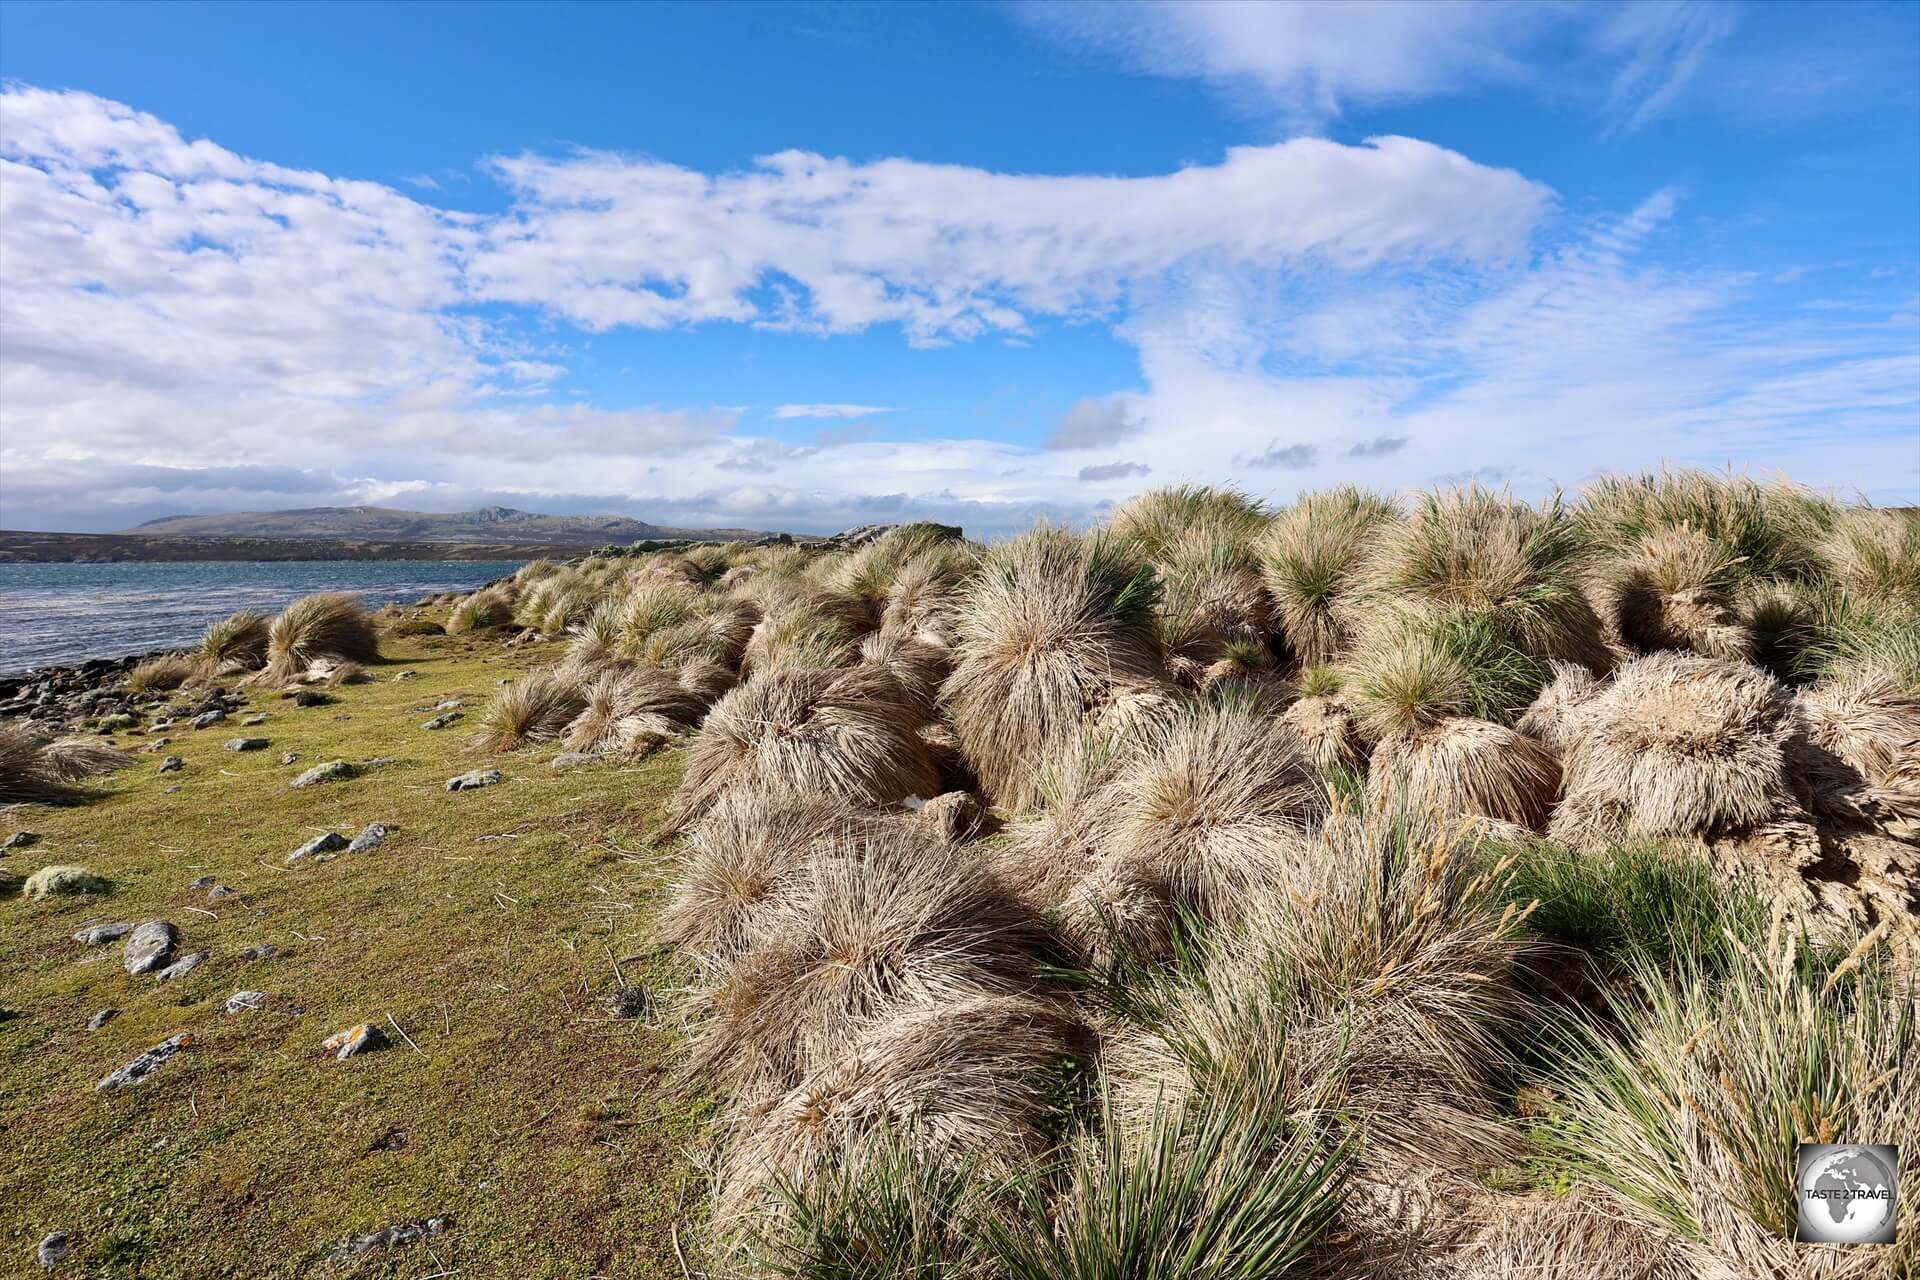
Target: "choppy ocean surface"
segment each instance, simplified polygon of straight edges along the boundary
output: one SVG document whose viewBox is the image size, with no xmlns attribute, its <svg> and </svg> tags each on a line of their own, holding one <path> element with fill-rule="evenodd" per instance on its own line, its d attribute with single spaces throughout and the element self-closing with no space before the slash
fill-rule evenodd
<svg viewBox="0 0 1920 1280">
<path fill-rule="evenodd" d="M 72 564 L 0 564 L 0 673 L 10 674 L 35 667 L 183 646 L 195 640 L 210 621 L 246 607 L 273 613 L 293 599 L 317 590 L 357 593 L 370 610 L 395 602 L 407 603 L 433 592 L 469 589 L 515 571 L 519 562 L 355 561 L 231 562 Z"/>
</svg>

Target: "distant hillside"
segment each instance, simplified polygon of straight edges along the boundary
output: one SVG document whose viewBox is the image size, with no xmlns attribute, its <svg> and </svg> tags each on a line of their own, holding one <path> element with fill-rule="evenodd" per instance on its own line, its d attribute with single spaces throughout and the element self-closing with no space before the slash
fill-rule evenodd
<svg viewBox="0 0 1920 1280">
<path fill-rule="evenodd" d="M 298 509 L 276 512 L 173 516 L 150 520 L 124 533 L 145 538 L 223 538 L 503 544 L 567 547 L 627 543 L 642 539 L 751 540 L 765 535 L 764 531 L 741 529 L 689 529 L 663 526 L 624 517 L 545 515 L 498 506 L 460 513 L 428 513 L 367 506 Z"/>
</svg>

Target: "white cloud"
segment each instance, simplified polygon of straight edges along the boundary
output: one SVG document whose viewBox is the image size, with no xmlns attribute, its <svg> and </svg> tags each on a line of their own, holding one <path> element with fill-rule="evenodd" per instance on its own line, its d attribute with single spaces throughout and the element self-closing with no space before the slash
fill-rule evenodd
<svg viewBox="0 0 1920 1280">
<path fill-rule="evenodd" d="M 753 170 L 710 176 L 655 161 L 597 153 L 499 158 L 493 167 L 521 200 L 512 219 L 485 227 L 467 265 L 467 283 L 477 298 L 545 307 L 592 331 L 620 325 L 648 328 L 721 320 L 838 334 L 895 322 L 921 344 L 971 338 L 990 331 L 1021 334 L 1033 316 L 1104 316 L 1196 261 L 1249 270 L 1315 269 L 1360 270 L 1390 261 L 1499 261 L 1521 253 L 1551 197 L 1539 184 L 1418 140 L 1385 136 L 1354 147 L 1313 139 L 1229 149 L 1222 161 L 1155 177 L 1033 177 L 894 159 L 861 164 L 793 150 L 764 158 Z"/>
<path fill-rule="evenodd" d="M 1707 51 L 1732 25 L 1728 9 L 1692 0 L 1647 0 L 1619 5 L 1514 3 L 1509 0 L 1412 0 L 1367 4 L 1336 0 L 1041 0 L 1016 8 L 1031 26 L 1056 38 L 1150 74 L 1202 79 L 1295 126 L 1311 127 L 1353 108 L 1457 92 L 1491 83 L 1524 85 L 1557 96 L 1591 78 L 1607 84 L 1607 93 L 1594 105 L 1631 129 L 1667 109 L 1699 69 Z M 1542 66 L 1546 53 L 1571 61 L 1572 71 L 1556 74 Z"/>
<path fill-rule="evenodd" d="M 777 407 L 774 412 L 776 419 L 850 419 L 895 412 L 894 408 L 854 404 L 785 404 Z"/>
</svg>

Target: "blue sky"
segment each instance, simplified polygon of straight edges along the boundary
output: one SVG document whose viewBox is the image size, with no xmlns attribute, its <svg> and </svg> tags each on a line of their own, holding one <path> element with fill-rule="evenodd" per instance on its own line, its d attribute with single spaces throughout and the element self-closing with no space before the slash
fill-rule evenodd
<svg viewBox="0 0 1920 1280">
<path fill-rule="evenodd" d="M 1608 470 L 1676 463 L 1771 471 L 1884 503 L 1920 500 L 1920 5 L 1431 5 L 48 5 L 12 0 L 0 21 L 0 526 L 115 530 L 164 513 L 357 503 L 623 512 L 665 522 L 812 529 L 921 514 L 1000 534 L 1042 516 L 1080 522 L 1157 483 L 1233 483 L 1276 500 L 1339 481 L 1386 489 L 1478 479 L 1534 496 Z"/>
</svg>

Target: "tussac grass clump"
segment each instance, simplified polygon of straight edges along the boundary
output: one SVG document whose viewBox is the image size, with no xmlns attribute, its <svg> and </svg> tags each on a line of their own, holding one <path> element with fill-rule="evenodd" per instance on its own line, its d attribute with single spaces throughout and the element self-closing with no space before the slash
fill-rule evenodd
<svg viewBox="0 0 1920 1280">
<path fill-rule="evenodd" d="M 1584 729 L 1565 756 L 1564 798 L 1553 816 L 1552 833 L 1568 839 L 1591 835 L 1709 836 L 1754 827 L 1775 815 L 1790 797 L 1785 747 L 1796 726 L 1789 694 L 1772 676 L 1748 665 L 1665 651 L 1637 660 L 1621 670 L 1584 712 Z"/>
<path fill-rule="evenodd" d="M 558 672 L 535 672 L 496 692 L 482 714 L 479 730 L 474 739 L 475 747 L 492 752 L 508 752 L 527 744 L 557 740 L 586 708 L 586 696 L 579 683 Z"/>
<path fill-rule="evenodd" d="M 1755 650 L 1755 636 L 1741 623 L 1737 599 L 1737 560 L 1702 531 L 1686 526 L 1651 531 L 1623 553 L 1608 560 L 1597 570 L 1595 594 L 1604 620 L 1625 645 L 1640 653 L 1684 648 L 1711 657 L 1746 658 Z"/>
<path fill-rule="evenodd" d="M 1821 539 L 1833 526 L 1835 507 L 1814 492 L 1783 481 L 1761 483 L 1740 475 L 1669 469 L 1660 473 L 1601 477 L 1581 492 L 1577 509 L 1579 522 L 1590 544 L 1604 548 L 1633 546 L 1648 536 L 1686 528 L 1712 542 L 1718 559 L 1746 578 L 1813 579 L 1822 571 Z"/>
<path fill-rule="evenodd" d="M 1010 1172 L 1048 1149 L 1053 1080 L 1080 1030 L 1068 1006 L 1020 996 L 984 994 L 906 1006 L 870 1026 L 842 1053 L 810 1073 L 796 1086 L 741 1128 L 728 1148 L 714 1217 L 725 1224 L 777 1204 L 778 1189 L 804 1181 L 829 1164 L 856 1171 L 875 1137 L 907 1135 L 918 1157 L 950 1164 L 966 1163 L 977 1177 Z"/>
<path fill-rule="evenodd" d="M 1071 748 L 1089 717 L 1126 685 L 1154 685 L 1165 679 L 1152 626 L 1157 589 L 1152 572 L 1104 536 L 1084 538 L 1043 526 L 989 553 L 968 586 L 954 668 L 942 696 L 964 751 L 990 799 L 1013 810 L 1029 808 L 1039 799 L 1035 781 L 1039 769 Z"/>
<path fill-rule="evenodd" d="M 937 793 L 940 778 L 917 731 L 920 724 L 896 680 L 882 668 L 860 667 L 843 670 L 810 669 L 756 676 L 723 697 L 708 714 L 702 733 L 692 747 L 676 807 L 683 821 L 699 816 L 727 786 L 756 782 L 873 807 Z"/>
<path fill-rule="evenodd" d="M 76 802 L 85 794 L 73 784 L 133 764 L 133 757 L 109 742 L 96 739 L 68 739 L 49 741 L 20 721 L 0 722 L 0 804 L 62 804 Z"/>
<path fill-rule="evenodd" d="M 871 1023 L 907 1009 L 941 1006 L 976 995 L 1027 995 L 1044 941 L 1036 922 L 1009 897 L 980 859 L 902 823 L 849 832 L 812 848 L 790 895 L 781 895 L 760 919 L 754 944 L 706 999 L 707 1014 L 695 1028 L 692 1065 L 750 1101 L 798 1087 L 807 1075 L 828 1065 Z"/>
<path fill-rule="evenodd" d="M 1538 508 L 1477 487 L 1419 494 L 1401 519 L 1382 525 L 1358 571 L 1359 588 L 1372 609 L 1430 614 L 1468 613 L 1480 619 L 1504 642 L 1537 659 L 1557 658 L 1604 665 L 1608 658 L 1599 642 L 1595 616 L 1580 582 L 1588 551 L 1573 515 L 1554 498 Z"/>
<path fill-rule="evenodd" d="M 283 684 L 301 674 L 318 660 L 329 659 L 365 662 L 380 658 L 378 634 L 370 616 L 355 596 L 345 593 L 316 593 L 291 603 L 274 619 L 269 628 L 269 661 L 264 673 L 268 683 Z"/>
<path fill-rule="evenodd" d="M 1211 536 L 1248 544 L 1258 536 L 1270 517 L 1261 501 L 1232 489 L 1183 485 L 1152 490 L 1114 510 L 1107 524 L 1113 536 L 1143 560 L 1158 562 L 1167 558 L 1178 540 L 1198 529 L 1207 529 Z"/>
<path fill-rule="evenodd" d="M 1617 1192 L 1644 1224 L 1675 1234 L 1694 1273 L 1776 1277 L 1895 1277 L 1908 1273 L 1920 1256 L 1920 1211 L 1903 1196 L 1898 1208 L 1898 1244 L 1847 1253 L 1793 1243 L 1796 1149 L 1799 1143 L 1867 1140 L 1905 1145 L 1920 1139 L 1920 1028 L 1909 988 L 1886 971 L 1875 931 L 1841 960 L 1813 951 L 1777 922 L 1769 933 L 1734 935 L 1737 963 L 1713 969 L 1685 956 L 1635 967 L 1634 980 L 1608 1011 L 1616 1024 L 1576 1023 L 1554 1085 L 1561 1098 L 1553 1140 L 1575 1174 Z"/>
<path fill-rule="evenodd" d="M 197 672 L 196 664 L 189 659 L 180 655 L 168 654 L 142 661 L 129 672 L 125 682 L 126 691 L 134 694 L 167 692 L 177 689 L 194 677 Z"/>
<path fill-rule="evenodd" d="M 271 640 L 271 622 L 265 614 L 252 610 L 242 610 L 209 624 L 199 643 L 196 655 L 202 674 L 213 677 L 260 670 L 268 663 Z"/>
<path fill-rule="evenodd" d="M 506 626 L 514 621 L 514 605 L 511 591 L 503 587 L 490 587 L 462 597 L 450 609 L 444 625 L 448 635 L 460 635 Z"/>
<path fill-rule="evenodd" d="M 1356 566 L 1361 562 L 1378 530 L 1396 517 L 1393 503 L 1350 486 L 1304 496 L 1292 507 L 1276 515 L 1259 543 L 1259 557 L 1280 633 L 1302 664 L 1327 663 L 1340 656 L 1351 642 L 1352 619 L 1346 606 Z"/>
</svg>

